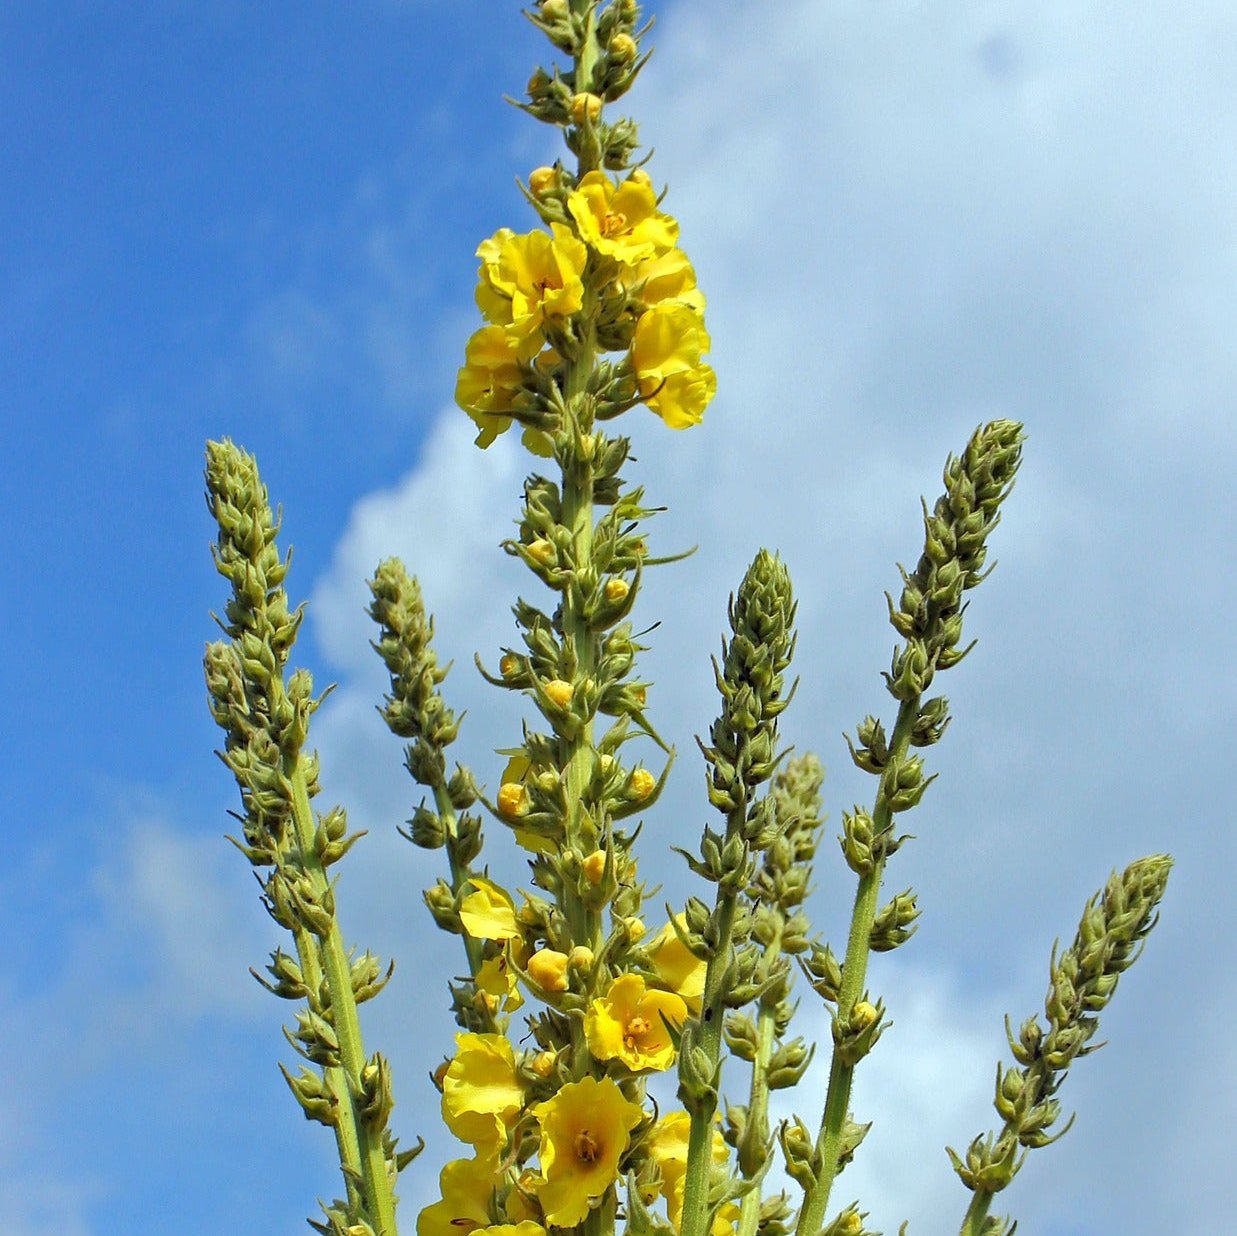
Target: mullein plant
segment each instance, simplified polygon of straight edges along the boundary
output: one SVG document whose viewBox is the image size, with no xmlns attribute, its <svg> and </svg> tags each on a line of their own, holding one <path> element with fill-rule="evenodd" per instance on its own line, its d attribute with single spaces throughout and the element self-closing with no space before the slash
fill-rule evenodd
<svg viewBox="0 0 1237 1236">
<path fill-rule="evenodd" d="M 869 955 L 898 948 L 913 935 L 920 908 L 910 888 L 882 899 L 887 864 L 907 839 L 900 826 L 931 784 L 923 753 L 943 737 L 950 709 L 935 680 L 965 657 L 964 596 L 984 579 L 988 543 L 1019 468 L 1022 426 L 1003 419 L 981 426 L 944 471 L 944 494 L 924 510 L 922 555 L 887 604 L 899 641 L 884 681 L 896 709 L 891 727 L 869 715 L 849 741 L 851 759 L 875 778 L 872 803 L 843 812 L 839 842 L 857 885 L 843 956 L 814 935 L 804 908 L 822 828 L 820 763 L 811 755 L 789 758 L 778 724 L 794 693 L 795 600 L 785 564 L 761 550 L 734 593 L 715 678 L 721 706 L 702 749 L 708 801 L 720 817 L 685 858 L 704 893 L 650 926 L 634 844 L 674 762 L 647 713 L 651 685 L 640 677 L 633 614 L 645 570 L 674 560 L 651 555 L 643 526 L 654 510 L 623 476 L 631 445 L 608 424 L 642 403 L 672 430 L 698 425 L 715 391 L 702 296 L 675 222 L 638 154 L 635 124 L 609 113 L 647 63 L 636 0 L 545 0 L 526 15 L 570 63 L 533 73 L 521 110 L 562 132 L 570 159 L 532 171 L 523 190 L 540 225 L 523 234 L 504 228 L 482 243 L 476 300 L 484 322 L 467 343 L 455 393 L 483 448 L 517 424 L 534 459 L 509 553 L 526 565 L 545 601 L 515 601 L 518 641 L 480 671 L 495 688 L 524 695 L 531 711 L 490 796 L 448 752 L 461 723 L 448 704 L 421 588 L 397 559 L 381 563 L 370 582 L 377 651 L 391 676 L 382 712 L 424 794 L 405 836 L 446 859 L 423 898 L 436 925 L 461 939 L 460 978 L 448 986 L 457 1031 L 453 1052 L 433 1074 L 445 1125 L 461 1144 L 415 1222 L 419 1236 L 543 1236 L 551 1228 L 642 1236 L 856 1236 L 868 1232 L 858 1203 L 831 1207 L 836 1180 L 867 1134 L 849 1106 L 854 1073 L 891 1023 L 868 983 Z M 357 1007 L 383 989 L 391 968 L 343 943 L 332 868 L 356 841 L 341 808 L 317 812 L 318 760 L 307 747 L 309 719 L 319 704 L 307 671 L 286 669 L 304 609 L 290 607 L 274 517 L 253 458 L 226 441 L 208 446 L 207 498 L 219 530 L 214 560 L 233 588 L 205 665 L 213 715 L 226 735 L 222 757 L 241 787 L 239 848 L 257 870 L 265 906 L 293 943 L 274 952 L 263 985 L 299 1006 L 287 1039 L 302 1063 L 284 1074 L 305 1115 L 333 1131 L 345 1190 L 313 1227 L 334 1236 L 395 1236 L 397 1175 L 418 1150 L 400 1151 L 388 1127 L 393 1102 L 387 1059 L 364 1048 Z M 949 1156 L 971 1197 L 962 1236 L 997 1236 L 1013 1226 L 988 1213 L 1031 1149 L 1055 1140 L 1059 1087 L 1074 1060 L 1090 1051 L 1101 1011 L 1153 925 L 1171 861 L 1161 854 L 1132 863 L 1088 903 L 1074 944 L 1053 956 L 1045 1028 L 1035 1016 L 1008 1033 L 1015 1064 L 996 1068 L 997 1129 Z M 828 1011 L 831 1060 L 826 1091 L 800 1096 L 819 1115 L 771 1124 L 770 1093 L 799 1086 L 818 1046 L 790 1036 L 799 977 Z M 485 823 L 509 830 L 528 857 L 524 888 L 496 878 L 481 860 Z M 677 1108 L 660 1110 L 646 1088 L 661 1073 L 677 1079 Z M 633 740 L 657 758 L 632 759 Z"/>
</svg>

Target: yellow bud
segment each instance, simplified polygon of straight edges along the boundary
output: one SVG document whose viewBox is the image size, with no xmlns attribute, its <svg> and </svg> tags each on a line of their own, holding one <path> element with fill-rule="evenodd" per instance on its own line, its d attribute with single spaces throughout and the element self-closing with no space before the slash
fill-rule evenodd
<svg viewBox="0 0 1237 1236">
<path fill-rule="evenodd" d="M 862 1236 L 863 1228 L 863 1220 L 857 1212 L 851 1210 L 839 1217 L 838 1226 L 839 1236 Z"/>
<path fill-rule="evenodd" d="M 573 693 L 573 688 L 571 684 L 559 679 L 555 679 L 545 684 L 544 690 L 547 697 L 559 708 L 565 708 L 570 704 Z"/>
<path fill-rule="evenodd" d="M 540 7 L 540 16 L 547 21 L 565 20 L 569 15 L 569 9 L 568 0 L 542 0 Z"/>
<path fill-rule="evenodd" d="M 579 945 L 574 947 L 569 955 L 569 963 L 572 968 L 579 971 L 590 970 L 595 960 L 594 952 L 586 946 Z"/>
<path fill-rule="evenodd" d="M 431 1076 L 435 1087 L 441 1092 L 443 1088 L 445 1076 L 452 1062 L 450 1059 L 444 1059 L 433 1072 Z"/>
<path fill-rule="evenodd" d="M 602 101 L 599 96 L 588 92 L 581 92 L 574 96 L 571 103 L 571 115 L 573 122 L 577 125 L 583 125 L 585 121 L 596 122 L 600 117 L 602 106 Z"/>
<path fill-rule="evenodd" d="M 599 756 L 598 761 L 599 767 L 603 775 L 608 775 L 614 767 L 615 763 L 615 759 L 611 754 L 603 752 Z"/>
<path fill-rule="evenodd" d="M 529 176 L 529 190 L 537 197 L 542 196 L 554 188 L 558 180 L 558 173 L 555 168 L 547 166 L 540 166 L 532 171 Z"/>
<path fill-rule="evenodd" d="M 505 1203 L 505 1214 L 510 1222 L 517 1225 L 523 1222 L 533 1222 L 540 1226 L 541 1211 L 530 1198 L 529 1193 L 518 1188 L 512 1188 Z"/>
<path fill-rule="evenodd" d="M 475 998 L 475 1003 L 478 1008 L 483 1010 L 492 1016 L 497 1012 L 498 1006 L 498 998 L 494 995 L 488 992 L 482 991 L 477 991 Z"/>
<path fill-rule="evenodd" d="M 530 1060 L 529 1066 L 536 1075 L 543 1078 L 551 1077 L 556 1061 L 556 1056 L 553 1052 L 546 1050 L 540 1052 Z"/>
<path fill-rule="evenodd" d="M 528 553 L 535 560 L 545 566 L 553 565 L 557 557 L 554 547 L 551 542 L 543 538 L 538 538 L 527 546 Z"/>
<path fill-rule="evenodd" d="M 852 1008 L 850 1016 L 850 1026 L 857 1032 L 861 1032 L 871 1026 L 878 1018 L 877 1009 L 870 1003 L 866 1001 L 859 1001 Z"/>
<path fill-rule="evenodd" d="M 521 783 L 509 782 L 500 786 L 496 802 L 497 808 L 502 817 L 510 819 L 517 818 L 527 813 L 530 804 L 526 789 Z"/>
<path fill-rule="evenodd" d="M 499 663 L 500 673 L 505 678 L 514 677 L 519 671 L 521 667 L 520 658 L 513 653 L 507 653 L 502 656 Z"/>
<path fill-rule="evenodd" d="M 614 35 L 609 43 L 608 50 L 611 57 L 619 63 L 628 63 L 634 59 L 637 53 L 637 44 L 632 36 L 623 32 Z"/>
<path fill-rule="evenodd" d="M 604 587 L 604 593 L 606 600 L 613 604 L 618 603 L 625 599 L 631 589 L 626 580 L 620 577 L 613 577 L 607 581 Z"/>
<path fill-rule="evenodd" d="M 556 992 L 566 991 L 568 987 L 567 968 L 569 959 L 567 955 L 552 949 L 542 949 L 530 958 L 526 968 L 531 980 L 545 991 Z"/>
<path fill-rule="evenodd" d="M 599 884 L 603 876 L 606 860 L 606 852 L 602 850 L 597 850 L 585 857 L 582 862 L 582 869 L 589 882 L 595 886 Z"/>
<path fill-rule="evenodd" d="M 646 933 L 646 927 L 642 920 L 636 917 L 630 917 L 622 920 L 629 939 L 632 943 L 638 942 Z"/>
<path fill-rule="evenodd" d="M 646 800 L 652 793 L 656 785 L 656 778 L 646 769 L 639 767 L 632 771 L 628 783 L 628 796 L 634 801 L 640 802 Z"/>
<path fill-rule="evenodd" d="M 546 770 L 536 775 L 536 782 L 539 789 L 546 794 L 550 794 L 556 791 L 559 787 L 561 783 L 559 774 L 551 770 Z"/>
<path fill-rule="evenodd" d="M 647 689 L 643 686 L 635 686 L 632 691 L 632 695 L 638 704 L 642 706 L 647 702 Z"/>
</svg>

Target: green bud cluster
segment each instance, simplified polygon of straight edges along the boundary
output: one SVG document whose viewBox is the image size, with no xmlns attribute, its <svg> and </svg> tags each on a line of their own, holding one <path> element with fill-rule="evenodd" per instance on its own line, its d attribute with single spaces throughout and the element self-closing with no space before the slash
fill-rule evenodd
<svg viewBox="0 0 1237 1236">
<path fill-rule="evenodd" d="M 310 1222 L 318 1231 L 340 1235 L 361 1230 L 394 1236 L 394 1180 L 420 1148 L 400 1153 L 387 1125 L 393 1102 L 388 1063 L 381 1054 L 364 1055 L 356 1009 L 383 988 L 393 972 L 367 951 L 358 959 L 344 947 L 337 922 L 335 884 L 327 873 L 361 835 L 349 832 L 342 807 L 323 814 L 314 812 L 309 801 L 317 791 L 317 760 L 303 751 L 310 717 L 318 706 L 307 671 L 283 674 L 304 610 L 290 610 L 284 584 L 290 558 L 281 557 L 276 542 L 279 526 L 253 458 L 225 440 L 207 445 L 206 501 L 219 529 L 213 560 L 233 590 L 220 625 L 229 640 L 208 644 L 204 662 L 212 716 L 226 734 L 222 760 L 232 770 L 241 792 L 243 841 L 234 842 L 260 872 L 265 908 L 294 937 L 296 957 L 276 948 L 262 985 L 281 998 L 306 1002 L 286 1039 L 311 1067 L 283 1074 L 307 1118 L 333 1128 L 344 1173 L 347 1197 L 324 1207 L 326 1223 Z"/>
<path fill-rule="evenodd" d="M 411 777 L 431 792 L 432 802 L 421 799 L 401 835 L 426 850 L 446 847 L 451 883 L 439 882 L 422 894 L 437 926 L 463 937 L 471 976 L 475 975 L 482 959 L 480 945 L 464 933 L 458 917 L 459 904 L 482 847 L 482 820 L 468 810 L 479 798 L 472 772 L 459 763 L 448 777 L 446 750 L 459 734 L 459 721 L 439 691 L 450 667 L 440 667 L 432 645 L 434 625 L 425 608 L 421 587 L 397 558 L 381 562 L 369 583 L 372 600 L 368 612 L 381 631 L 373 646 L 389 670 L 391 689 L 379 710 L 392 734 L 409 740 L 404 762 Z M 491 1016 L 476 1000 L 476 990 L 452 988 L 456 1020 L 470 1028 L 494 1029 Z"/>
<path fill-rule="evenodd" d="M 641 26 L 640 6 L 632 0 L 614 0 L 603 8 L 594 1 L 544 0 L 525 14 L 549 39 L 556 49 L 573 58 L 569 68 L 536 69 L 526 87 L 527 100 L 516 105 L 539 121 L 563 128 L 566 146 L 577 157 L 582 171 L 601 166 L 615 171 L 627 168 L 638 145 L 637 127 L 626 117 L 611 122 L 603 117 L 603 104 L 615 102 L 629 91 L 649 57 L 639 53 L 639 43 L 650 25 Z"/>
<path fill-rule="evenodd" d="M 1059 1132 L 1050 1132 L 1062 1112 L 1056 1094 L 1073 1062 L 1097 1049 L 1090 1043 L 1098 1028 L 1098 1016 L 1114 994 L 1120 976 L 1139 956 L 1146 937 L 1158 920 L 1157 909 L 1165 891 L 1172 863 L 1167 855 L 1159 854 L 1137 860 L 1120 873 L 1112 873 L 1105 887 L 1088 900 L 1073 944 L 1058 956 L 1054 948 L 1045 1007 L 1047 1028 L 1034 1017 L 1028 1018 L 1015 1036 L 1007 1020 L 1007 1036 L 1017 1065 L 1007 1068 L 997 1066 L 994 1105 L 1005 1124 L 999 1133 L 976 1136 L 962 1157 L 951 1149 L 947 1150 L 956 1172 L 981 1203 L 971 1210 L 985 1217 L 987 1200 L 1011 1183 L 1030 1149 L 1046 1146 L 1068 1132 L 1073 1117 Z"/>
<path fill-rule="evenodd" d="M 684 1191 L 683 1236 L 703 1236 L 708 1155 L 703 1151 L 716 1107 L 721 1066 L 720 1051 L 727 1012 L 769 996 L 760 1027 L 743 1018 L 731 1018 L 727 1030 L 731 1047 L 754 1062 L 754 1101 L 744 1110 L 735 1109 L 729 1130 L 745 1177 L 759 1181 L 770 1162 L 767 1099 L 771 1073 L 781 1085 L 793 1085 L 807 1067 L 811 1054 L 802 1042 L 774 1045 L 776 1021 L 788 1022 L 789 963 L 782 948 L 806 948 L 805 923 L 794 912 L 806 892 L 806 877 L 790 873 L 796 858 L 805 859 L 815 852 L 820 780 L 819 766 L 804 762 L 792 768 L 776 793 L 758 796 L 759 787 L 772 778 L 782 757 L 777 748 L 779 718 L 793 694 L 784 681 L 795 647 L 795 605 L 789 574 L 779 558 L 763 550 L 755 557 L 729 607 L 730 637 L 713 669 L 723 708 L 710 730 L 710 744 L 699 743 L 706 762 L 709 802 L 727 818 L 724 834 L 705 827 L 698 858 L 680 850 L 694 873 L 717 886 L 715 906 L 704 922 L 688 903 L 688 944 L 707 964 L 700 1017 L 685 1024 L 679 1060 L 679 1096 L 691 1117 L 691 1145 Z M 745 1236 L 751 1236 L 759 1219 L 760 1196 L 754 1185 L 747 1193 Z M 758 859 L 780 842 L 780 847 L 758 872 Z"/>
</svg>

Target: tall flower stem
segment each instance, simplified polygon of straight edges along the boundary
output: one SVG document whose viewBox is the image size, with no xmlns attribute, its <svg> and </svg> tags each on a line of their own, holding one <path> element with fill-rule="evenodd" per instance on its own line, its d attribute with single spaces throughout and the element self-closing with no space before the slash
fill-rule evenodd
<svg viewBox="0 0 1237 1236">
<path fill-rule="evenodd" d="M 796 1228 L 796 1236 L 813 1236 L 821 1229 L 832 1186 L 840 1167 L 843 1131 L 848 1115 L 855 1065 L 844 1060 L 842 1052 L 834 1051 L 822 1121 L 816 1144 L 817 1176 L 804 1199 Z M 872 928 L 875 920 L 884 868 L 883 858 L 868 872 L 860 876 L 854 900 L 838 1004 L 837 1020 L 845 1026 L 864 991 Z M 920 696 L 902 702 L 890 743 L 892 761 L 901 761 L 906 755 L 914 722 L 919 712 Z M 872 811 L 873 833 L 879 837 L 891 827 L 893 814 L 883 779 Z"/>
</svg>

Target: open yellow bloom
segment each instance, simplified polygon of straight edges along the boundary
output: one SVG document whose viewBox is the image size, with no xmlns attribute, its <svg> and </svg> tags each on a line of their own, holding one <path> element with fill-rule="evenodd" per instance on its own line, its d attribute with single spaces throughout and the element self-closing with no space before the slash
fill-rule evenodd
<svg viewBox="0 0 1237 1236">
<path fill-rule="evenodd" d="M 667 1217 L 677 1230 L 681 1225 L 690 1128 L 690 1115 L 684 1111 L 668 1113 L 659 1120 L 644 1143 L 650 1155 L 659 1167 L 662 1179 L 662 1191 L 667 1201 Z M 729 1236 L 740 1209 L 731 1202 L 721 1208 L 712 1228 L 712 1236 Z M 719 1129 L 713 1128 L 712 1155 L 715 1164 L 725 1164 L 728 1157 L 727 1147 Z"/>
<path fill-rule="evenodd" d="M 589 1047 L 595 1057 L 602 1060 L 619 1058 L 632 1072 L 667 1069 L 674 1063 L 675 1047 L 665 1023 L 681 1024 L 687 1016 L 687 1008 L 683 1000 L 675 993 L 647 989 L 643 977 L 636 974 L 624 974 L 613 982 L 604 998 L 595 999 L 584 1023 Z"/>
<path fill-rule="evenodd" d="M 417 1222 L 417 1236 L 464 1236 L 490 1223 L 489 1207 L 494 1187 L 497 1162 L 496 1157 L 483 1155 L 470 1160 L 461 1159 L 448 1162 L 440 1173 L 441 1200 L 426 1207 L 420 1212 Z"/>
<path fill-rule="evenodd" d="M 543 324 L 548 320 L 563 319 L 580 310 L 583 300 L 582 276 L 587 258 L 587 247 L 563 224 L 554 223 L 549 234 L 540 230 L 519 235 L 504 227 L 479 246 L 476 254 L 482 259 L 475 299 L 485 319 L 508 330 L 519 359 L 529 360 L 540 351 L 543 340 Z"/>
<path fill-rule="evenodd" d="M 442 1114 L 447 1127 L 460 1139 L 493 1154 L 505 1145 L 508 1130 L 515 1121 L 524 1102 L 524 1090 L 517 1077 L 513 1048 L 505 1035 L 461 1033 L 456 1036 L 457 1051 L 443 1079 Z"/>
<path fill-rule="evenodd" d="M 658 256 L 637 264 L 630 280 L 630 289 L 647 307 L 670 299 L 680 301 L 702 314 L 705 307 L 705 297 L 697 287 L 695 271 L 683 250 L 676 247 Z"/>
<path fill-rule="evenodd" d="M 484 877 L 471 876 L 468 883 L 474 890 L 462 899 L 460 906 L 460 920 L 466 932 L 474 938 L 502 941 L 519 938 L 521 934 L 516 918 L 514 903 L 511 897 L 505 890 Z"/>
<path fill-rule="evenodd" d="M 700 1011 L 707 968 L 707 963 L 690 952 L 684 945 L 671 924 L 667 923 L 648 946 L 648 957 L 659 980 L 683 999 L 692 1013 L 698 1015 Z M 685 915 L 679 914 L 674 917 L 681 927 L 685 927 Z"/>
<path fill-rule="evenodd" d="M 643 1108 L 625 1098 L 614 1080 L 587 1078 L 565 1085 L 550 1099 L 537 1105 L 533 1110 L 541 1125 L 540 1160 L 543 1177 L 536 1188 L 548 1225 L 571 1227 L 581 1222 L 589 1212 L 590 1201 L 601 1197 L 617 1178 L 619 1161 L 628 1148 L 631 1130 L 643 1119 Z"/>
<path fill-rule="evenodd" d="M 637 321 L 631 351 L 631 359 L 641 394 L 646 404 L 672 428 L 684 428 L 699 422 L 716 389 L 716 379 L 713 369 L 701 362 L 702 355 L 709 350 L 710 340 L 699 311 L 680 301 L 663 301 L 649 308 Z"/>
<path fill-rule="evenodd" d="M 655 257 L 674 247 L 678 234 L 678 224 L 672 217 L 657 210 L 656 194 L 647 175 L 638 171 L 616 186 L 605 172 L 593 171 L 586 174 L 567 198 L 567 207 L 576 223 L 580 235 L 590 248 L 628 267 Z"/>
<path fill-rule="evenodd" d="M 518 988 L 516 973 L 509 960 L 508 952 L 505 947 L 502 952 L 482 962 L 476 975 L 476 984 L 478 989 L 494 998 L 496 1007 L 507 1013 L 514 1012 L 524 1003 L 524 999 Z"/>
<path fill-rule="evenodd" d="M 506 329 L 500 326 L 486 326 L 474 333 L 466 346 L 465 365 L 458 371 L 455 397 L 457 404 L 467 412 L 477 425 L 479 432 L 475 443 L 484 449 L 511 425 L 511 417 L 507 415 L 524 384 L 515 341 Z"/>
</svg>

